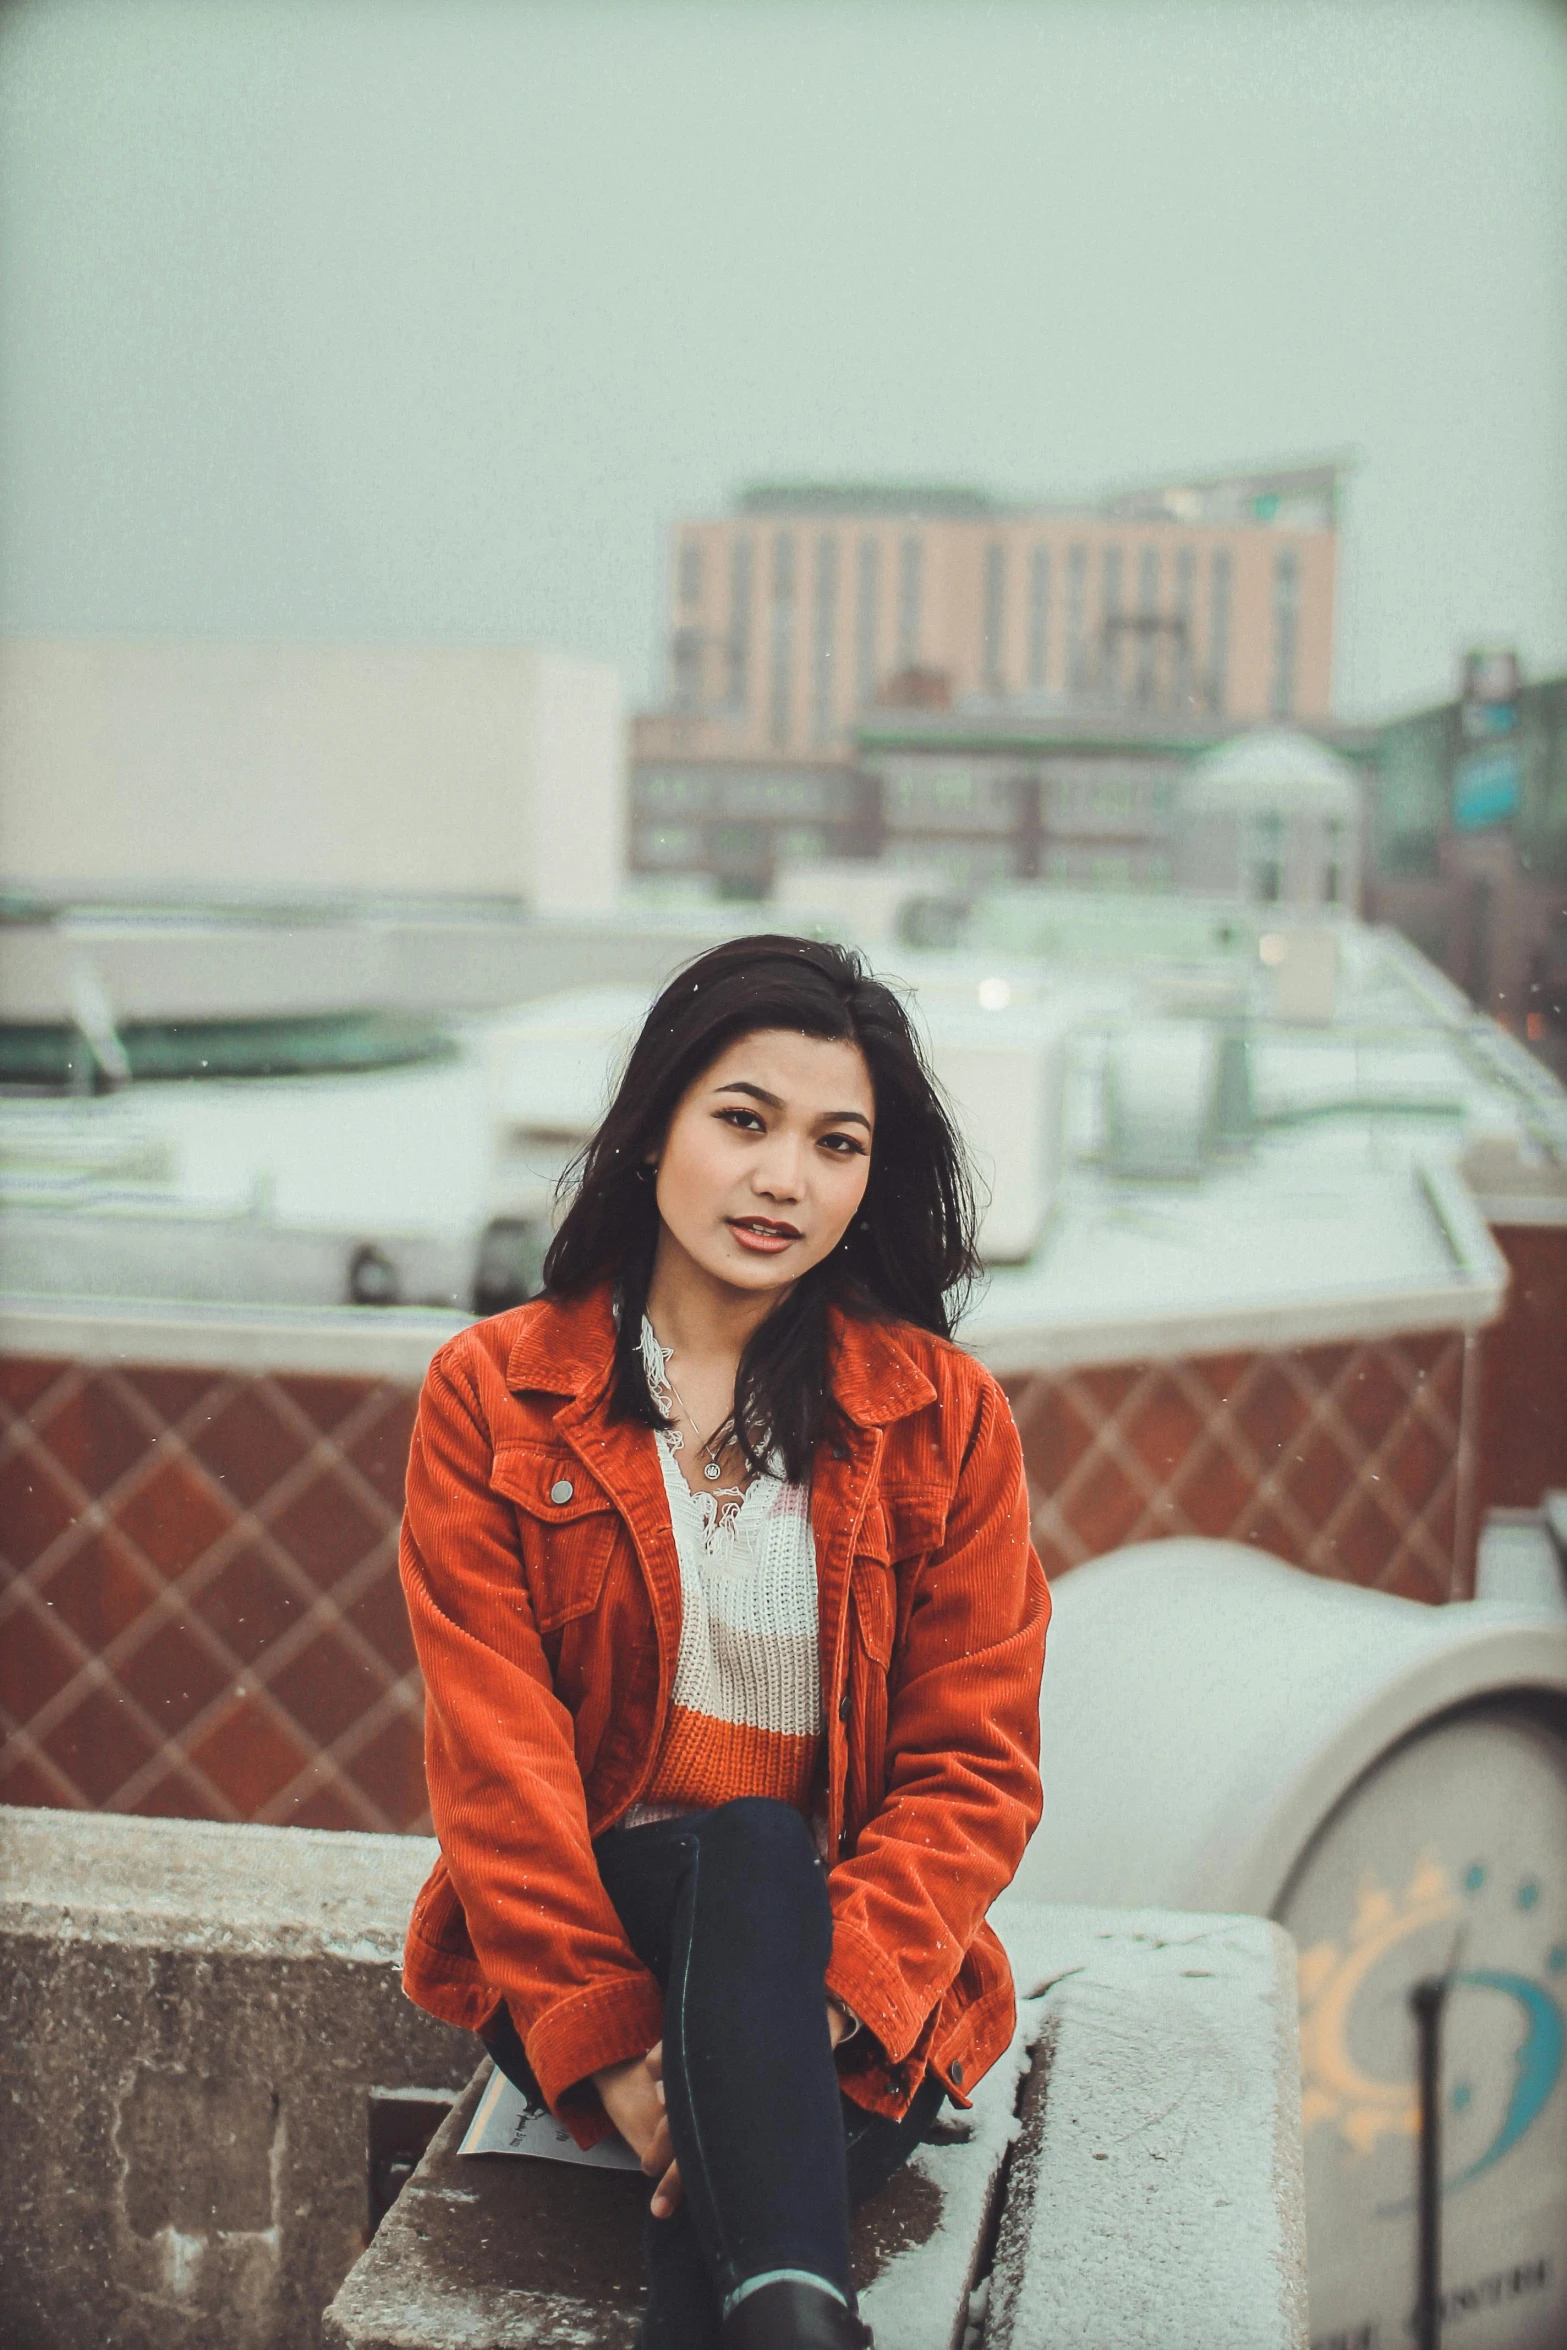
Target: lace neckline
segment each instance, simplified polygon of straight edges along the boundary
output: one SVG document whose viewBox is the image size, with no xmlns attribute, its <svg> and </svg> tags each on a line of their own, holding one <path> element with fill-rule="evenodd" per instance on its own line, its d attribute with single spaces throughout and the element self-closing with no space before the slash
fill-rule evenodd
<svg viewBox="0 0 1567 2350">
<path fill-rule="evenodd" d="M 677 1428 L 659 1428 L 655 1432 L 663 1461 L 672 1507 L 683 1508 L 701 1535 L 705 1552 L 731 1554 L 744 1524 L 771 1508 L 779 1481 L 775 1471 L 765 1470 L 754 1476 L 747 1485 L 714 1486 L 705 1491 L 692 1489 L 675 1455 L 686 1448 L 684 1435 Z M 647 1315 L 643 1315 L 641 1349 L 644 1370 L 653 1399 L 661 1412 L 672 1413 L 678 1405 L 668 1378 L 667 1366 L 675 1350 L 661 1345 Z"/>
</svg>

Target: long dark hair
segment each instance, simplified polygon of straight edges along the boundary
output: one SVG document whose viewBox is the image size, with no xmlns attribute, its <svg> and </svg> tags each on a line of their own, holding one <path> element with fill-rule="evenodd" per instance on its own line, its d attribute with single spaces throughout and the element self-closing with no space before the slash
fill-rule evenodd
<svg viewBox="0 0 1567 2350">
<path fill-rule="evenodd" d="M 639 1341 L 660 1226 L 655 1196 L 643 1170 L 657 1156 L 678 1101 L 737 1036 L 775 1028 L 858 1046 L 869 1071 L 877 1111 L 871 1165 L 862 1206 L 836 1249 L 803 1277 L 756 1329 L 742 1354 L 736 1381 L 734 1429 L 750 1467 L 760 1469 L 776 1454 L 791 1479 L 804 1479 L 817 1442 L 838 1432 L 826 1361 L 829 1304 L 866 1316 L 901 1319 L 948 1338 L 977 1270 L 975 1196 L 965 1153 L 900 998 L 846 946 L 769 933 L 727 942 L 695 959 L 669 982 L 648 1013 L 604 1121 L 565 1181 L 576 1192 L 543 1262 L 544 1294 L 575 1297 L 607 1278 L 615 1284 L 619 1312 L 611 1411 L 649 1426 L 667 1425 L 648 1388 Z"/>
</svg>

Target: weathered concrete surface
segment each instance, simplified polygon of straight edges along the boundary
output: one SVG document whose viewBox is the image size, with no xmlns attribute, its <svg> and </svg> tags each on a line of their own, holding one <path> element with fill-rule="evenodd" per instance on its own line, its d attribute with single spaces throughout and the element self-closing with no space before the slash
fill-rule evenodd
<svg viewBox="0 0 1567 2350">
<path fill-rule="evenodd" d="M 4 2107 L 0 2122 L 0 2337 L 10 2350 L 307 2350 L 319 2337 L 320 2311 L 368 2239 L 367 2106 L 371 2087 L 457 2088 L 472 2069 L 474 2042 L 425 2018 L 402 1997 L 397 1966 L 407 1914 L 434 1847 L 418 1839 L 0 1808 L 0 2014 Z"/>
<path fill-rule="evenodd" d="M 938 2136 L 856 2219 L 856 2284 L 883 2350 L 1143 2350 L 1304 2350 L 1304 2247 L 1293 1950 L 1279 1929 L 1260 1919 L 1058 1909 L 1012 1901 L 994 1913 L 1018 1974 L 1019 2025 L 1010 2055 L 980 2086 L 970 2114 L 945 2113 Z M 455 2152 L 488 2071 L 484 2067 L 326 2317 L 329 2350 L 618 2350 L 635 2341 L 643 2183 L 632 2177 L 502 2157 L 463 2159 Z"/>
<path fill-rule="evenodd" d="M 1031 1920 L 1029 1945 L 1045 1975 L 1018 1974 L 1021 1993 L 1046 1983 L 1041 2059 L 1025 2102 L 991 2274 L 984 2350 L 1306 2350 L 1307 2331 L 1304 2198 L 1294 1946 L 1278 1926 L 1259 1918 L 1058 1909 Z M 1023 1941 L 1001 1912 L 996 1919 L 1018 1961 Z"/>
<path fill-rule="evenodd" d="M 506 2157 L 463 2158 L 456 2152 L 490 2074 L 485 2063 L 327 2314 L 323 2337 L 330 2350 L 535 2350 L 569 2343 L 577 2350 L 623 2350 L 634 2342 L 642 2296 L 640 2230 L 650 2188 L 635 2175 Z M 1021 2030 L 1012 2052 L 983 2082 L 971 2113 L 946 2115 L 937 2138 L 855 2216 L 852 2249 L 855 2283 L 880 2341 L 903 2350 L 944 2350 L 961 2336 L 995 2190 L 1009 2150 L 1029 2048 Z"/>
</svg>

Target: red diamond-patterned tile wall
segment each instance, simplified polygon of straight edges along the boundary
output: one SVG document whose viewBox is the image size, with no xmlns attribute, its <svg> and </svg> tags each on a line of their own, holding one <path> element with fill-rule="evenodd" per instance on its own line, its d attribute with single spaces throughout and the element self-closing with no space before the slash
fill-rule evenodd
<svg viewBox="0 0 1567 2350">
<path fill-rule="evenodd" d="M 1286 1351 L 1024 1375 L 1005 1381 L 1022 1436 L 1034 1500 L 1035 1539 L 1052 1578 L 1121 1544 L 1183 1534 L 1228 1538 L 1265 1549 L 1310 1572 L 1436 1603 L 1465 1594 L 1473 1582 L 1473 1344 L 1454 1332 Z"/>
<path fill-rule="evenodd" d="M 0 1800 L 329 1827 L 428 1832 L 422 1765 L 422 1698 L 395 1570 L 402 1478 L 416 1395 L 380 1380 L 133 1368 L 10 1357 L 0 1365 Z M 1472 1564 L 1471 1361 L 1462 1337 L 1442 1334 L 1340 1346 L 1034 1374 L 1008 1379 L 1034 1491 L 1036 1541 L 1053 1577 L 1122 1543 L 1187 1532 L 1252 1542 L 1312 1572 L 1439 1602 L 1465 1591 Z"/>
<path fill-rule="evenodd" d="M 396 1548 L 402 1477 L 416 1396 L 407 1387 L 369 1380 L 5 1359 L 0 1378 L 0 1800 L 391 1831 L 429 1829 L 421 1765 L 422 1697 L 397 1584 Z"/>
</svg>

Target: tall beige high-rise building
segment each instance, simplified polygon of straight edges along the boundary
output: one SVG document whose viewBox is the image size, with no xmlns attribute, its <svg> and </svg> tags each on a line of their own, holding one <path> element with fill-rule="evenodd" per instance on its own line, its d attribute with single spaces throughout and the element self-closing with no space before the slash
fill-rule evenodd
<svg viewBox="0 0 1567 2350">
<path fill-rule="evenodd" d="M 1339 466 L 1329 463 L 1221 478 L 1160 483 L 1079 508 L 1010 506 L 973 491 L 905 486 L 774 484 L 746 490 L 729 515 L 680 521 L 672 532 L 668 588 L 666 701 L 637 723 L 638 756 L 812 765 L 842 760 L 865 713 L 879 704 L 1030 700 L 1187 723 L 1327 720 L 1331 704 Z"/>
</svg>

